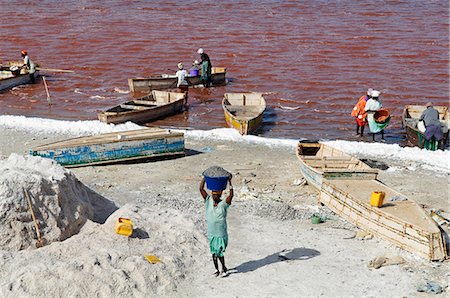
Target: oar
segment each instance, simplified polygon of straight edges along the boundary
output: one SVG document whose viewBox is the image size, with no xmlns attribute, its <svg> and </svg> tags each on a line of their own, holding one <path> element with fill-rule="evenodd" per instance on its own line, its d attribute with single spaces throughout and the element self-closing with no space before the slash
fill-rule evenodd
<svg viewBox="0 0 450 298">
<path fill-rule="evenodd" d="M 50 105 L 52 104 L 48 88 L 46 81 L 46 77 L 44 76 L 42 77 L 45 88 L 46 91 L 48 104 Z"/>
<path fill-rule="evenodd" d="M 72 70 L 56 69 L 46 68 L 42 68 L 38 67 L 35 69 L 43 71 L 56 72 L 74 73 L 74 71 Z"/>
</svg>

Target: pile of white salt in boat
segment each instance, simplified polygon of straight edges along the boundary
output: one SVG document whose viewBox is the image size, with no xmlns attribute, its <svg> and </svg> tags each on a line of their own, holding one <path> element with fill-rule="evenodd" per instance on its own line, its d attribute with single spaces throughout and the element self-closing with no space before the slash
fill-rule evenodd
<svg viewBox="0 0 450 298">
<path fill-rule="evenodd" d="M 94 192 L 84 185 L 71 173 L 52 160 L 36 157 L 13 154 L 8 158 L 0 161 L 0 249 L 14 251 L 37 247 L 39 247 L 38 243 L 45 245 L 55 241 L 62 241 L 78 233 L 87 220 L 98 222 L 104 222 L 109 215 L 118 208 L 113 203 Z M 39 241 L 39 233 L 43 239 Z"/>
</svg>

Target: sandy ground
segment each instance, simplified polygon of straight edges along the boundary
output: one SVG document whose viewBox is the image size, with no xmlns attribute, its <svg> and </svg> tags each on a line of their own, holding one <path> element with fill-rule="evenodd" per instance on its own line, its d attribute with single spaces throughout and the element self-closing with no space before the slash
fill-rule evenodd
<svg viewBox="0 0 450 298">
<path fill-rule="evenodd" d="M 43 260 L 36 255 L 61 251 L 60 264 L 71 250 L 70 262 L 75 262 L 84 255 L 103 255 L 105 248 L 113 249 L 115 255 L 129 256 L 142 251 L 138 249 L 147 245 L 156 251 L 167 267 L 161 268 L 145 263 L 129 268 L 126 263 L 115 262 L 114 268 L 102 268 L 111 271 L 123 268 L 129 272 L 140 271 L 140 276 L 126 275 L 139 291 L 131 292 L 134 297 L 152 294 L 176 297 L 192 296 L 197 297 L 324 297 L 424 297 L 430 295 L 417 292 L 417 287 L 427 281 L 435 281 L 445 287 L 449 286 L 450 262 L 429 262 L 378 239 L 360 240 L 355 236 L 357 229 L 334 215 L 325 207 L 316 205 L 317 193 L 312 187 L 296 185 L 301 176 L 295 154 L 291 150 L 229 142 L 210 142 L 187 139 L 185 143 L 190 152 L 186 157 L 145 163 L 82 167 L 70 170 L 85 184 L 103 196 L 114 201 L 119 206 L 125 206 L 123 212 L 141 208 L 148 210 L 138 216 L 137 227 L 147 231 L 150 237 L 143 242 L 132 241 L 126 242 L 112 233 L 111 221 L 103 226 L 90 224 L 77 235 L 65 241 L 18 255 L 14 253 L 3 254 L 0 263 L 4 265 L 10 262 L 21 267 L 21 272 Z M 219 165 L 232 172 L 236 195 L 228 215 L 229 245 L 226 254 L 226 263 L 232 274 L 226 278 L 212 277 L 214 270 L 205 236 L 206 232 L 203 204 L 197 189 L 201 172 L 211 165 Z M 416 200 L 427 208 L 440 209 L 449 213 L 449 176 L 402 163 L 398 161 L 382 160 L 391 168 L 380 173 L 380 180 Z M 0 143 L 0 155 L 7 156 L 12 152 L 25 153 L 32 146 L 63 138 L 68 136 L 33 134 L 3 128 Z M 102 297 L 115 296 L 122 292 L 114 288 L 112 280 L 109 289 L 102 285 L 88 287 L 84 292 L 64 292 L 63 287 L 71 287 L 67 280 L 51 279 L 53 290 L 33 294 L 55 296 L 84 294 Z M 17 267 L 10 265 L 0 270 L 0 289 L 5 292 L 7 282 L 11 285 L 5 296 L 31 295 L 30 291 L 16 285 L 13 279 L 24 277 L 18 273 L 10 277 Z M 378 256 L 401 256 L 406 260 L 406 264 L 383 267 L 379 269 L 368 268 L 369 261 Z M 145 291 L 145 287 L 157 279 L 176 282 L 153 291 Z M 311 224 L 310 218 L 315 212 L 329 218 L 326 222 L 318 225 Z M 91 238 L 89 245 L 79 245 L 76 239 L 90 234 L 111 235 Z M 78 273 L 90 272 L 95 269 L 86 267 Z M 195 241 L 185 235 L 196 235 Z M 179 228 L 175 223 L 184 225 Z"/>
</svg>

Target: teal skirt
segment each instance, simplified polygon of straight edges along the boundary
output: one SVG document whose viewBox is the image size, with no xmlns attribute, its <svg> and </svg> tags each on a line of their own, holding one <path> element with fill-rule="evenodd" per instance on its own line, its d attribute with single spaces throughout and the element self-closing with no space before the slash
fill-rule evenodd
<svg viewBox="0 0 450 298">
<path fill-rule="evenodd" d="M 368 116 L 368 125 L 371 133 L 377 133 L 386 128 L 389 123 L 390 119 L 390 117 L 383 123 L 377 123 L 374 119 L 372 114 L 372 118 Z"/>
<path fill-rule="evenodd" d="M 210 246 L 210 249 L 211 253 L 219 257 L 222 257 L 224 252 L 225 252 L 228 242 L 228 236 L 223 237 L 219 237 L 211 236 L 213 237 L 208 237 Z"/>
</svg>

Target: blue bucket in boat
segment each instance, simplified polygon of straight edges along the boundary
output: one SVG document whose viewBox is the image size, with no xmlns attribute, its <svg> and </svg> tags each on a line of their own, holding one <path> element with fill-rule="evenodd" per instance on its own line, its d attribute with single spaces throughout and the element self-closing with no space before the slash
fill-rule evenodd
<svg viewBox="0 0 450 298">
<path fill-rule="evenodd" d="M 199 70 L 197 69 L 190 69 L 190 76 L 198 76 L 199 74 Z"/>
<path fill-rule="evenodd" d="M 212 191 L 220 191 L 226 189 L 226 188 L 229 178 L 228 176 L 220 177 L 212 177 L 204 176 L 207 188 Z"/>
</svg>

